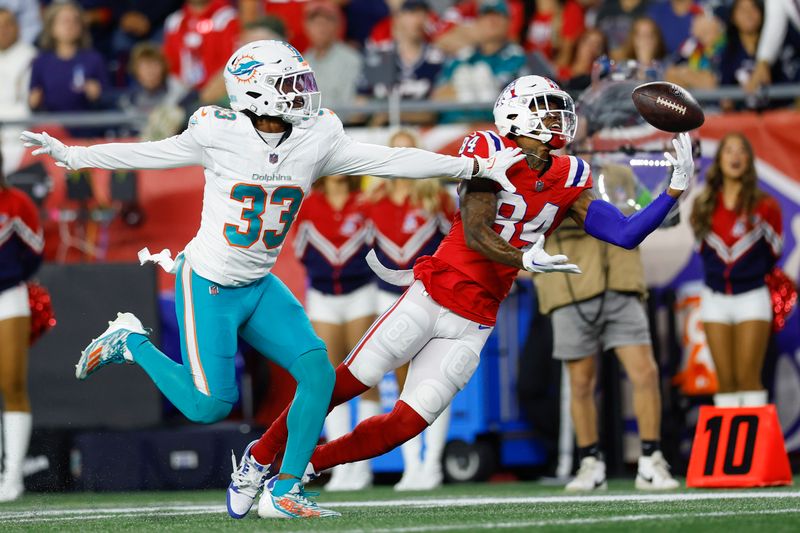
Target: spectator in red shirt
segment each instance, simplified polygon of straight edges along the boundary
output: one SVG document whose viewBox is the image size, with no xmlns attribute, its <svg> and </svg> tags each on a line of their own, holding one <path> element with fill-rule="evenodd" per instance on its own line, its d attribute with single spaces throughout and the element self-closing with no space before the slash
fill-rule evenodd
<svg viewBox="0 0 800 533">
<path fill-rule="evenodd" d="M 171 72 L 187 86 L 197 89 L 203 89 L 214 76 L 219 73 L 235 49 L 239 32 L 239 24 L 236 9 L 223 0 L 187 0 L 183 8 L 168 17 L 165 24 L 164 50 Z"/>
<path fill-rule="evenodd" d="M 524 48 L 529 52 L 538 52 L 557 69 L 568 68 L 574 54 L 576 44 L 578 39 L 585 29 L 583 8 L 574 0 L 536 0 L 532 7 L 534 11 L 530 18 L 527 33 L 524 39 Z"/>
<path fill-rule="evenodd" d="M 399 14 L 405 11 L 425 10 L 426 14 L 425 31 L 425 40 L 429 43 L 439 29 L 441 23 L 436 13 L 430 7 L 427 1 L 423 0 L 388 0 L 387 2 L 390 8 L 391 15 L 378 22 L 372 30 L 366 43 L 366 48 L 371 52 L 382 52 L 390 50 L 394 48 L 394 28 L 395 21 Z"/>
<path fill-rule="evenodd" d="M 434 44 L 447 54 L 454 55 L 463 49 L 481 44 L 484 36 L 480 33 L 480 27 L 476 22 L 480 8 L 488 0 L 461 0 L 445 12 L 434 39 Z M 508 34 L 510 41 L 517 42 L 521 33 L 525 22 L 524 13 L 524 8 L 522 0 L 508 0 L 509 17 Z"/>
<path fill-rule="evenodd" d="M 254 20 L 261 15 L 276 16 L 285 23 L 288 42 L 301 51 L 305 51 L 310 45 L 304 24 L 306 3 L 310 0 L 240 0 L 239 5 L 241 20 L 245 24 Z"/>
</svg>

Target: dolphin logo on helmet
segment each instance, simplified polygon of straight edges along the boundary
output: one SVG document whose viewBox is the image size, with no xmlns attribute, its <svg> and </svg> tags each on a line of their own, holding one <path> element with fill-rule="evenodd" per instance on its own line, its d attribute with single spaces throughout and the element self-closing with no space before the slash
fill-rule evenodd
<svg viewBox="0 0 800 533">
<path fill-rule="evenodd" d="M 299 124 L 318 116 L 321 106 L 321 94 L 317 86 L 313 71 L 296 48 L 285 42 L 273 40 L 262 40 L 248 43 L 235 52 L 227 62 L 223 75 L 230 102 L 231 108 L 238 111 L 247 111 L 259 116 L 273 116 L 281 118 L 288 123 Z"/>
</svg>

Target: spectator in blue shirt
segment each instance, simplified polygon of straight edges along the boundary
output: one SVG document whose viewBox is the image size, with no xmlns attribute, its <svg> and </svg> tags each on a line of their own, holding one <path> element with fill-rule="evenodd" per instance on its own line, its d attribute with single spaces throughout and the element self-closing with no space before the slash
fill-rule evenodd
<svg viewBox="0 0 800 533">
<path fill-rule="evenodd" d="M 405 0 L 391 22 L 393 39 L 387 48 L 367 48 L 364 68 L 359 85 L 359 93 L 364 96 L 376 99 L 385 99 L 396 90 L 402 100 L 424 100 L 429 98 L 443 66 L 444 54 L 427 42 L 426 29 L 430 7 L 425 0 Z M 435 119 L 435 115 L 428 113 L 404 113 L 402 119 L 404 123 L 427 123 Z"/>
<path fill-rule="evenodd" d="M 659 26 L 665 29 L 663 35 L 668 54 L 675 54 L 681 46 L 690 36 L 692 20 L 695 15 L 702 13 L 702 9 L 692 0 L 670 0 L 652 3 L 648 11 L 648 16 L 658 22 Z"/>
<path fill-rule="evenodd" d="M 477 47 L 468 50 L 446 64 L 439 81 L 439 85 L 434 92 L 434 99 L 490 105 L 502 89 L 515 78 L 528 74 L 526 64 L 526 57 L 522 48 L 508 39 L 509 12 L 506 0 L 486 0 L 480 5 L 476 29 L 483 37 Z M 446 112 L 442 116 L 443 122 L 491 120 L 491 111 Z"/>
<path fill-rule="evenodd" d="M 44 13 L 44 28 L 41 38 L 41 52 L 34 60 L 32 66 L 29 102 L 31 109 L 35 111 L 58 112 L 81 111 L 94 109 L 100 106 L 104 92 L 108 85 L 108 76 L 102 56 L 91 47 L 89 34 L 84 21 L 82 9 L 76 4 L 71 2 L 51 4 Z"/>
</svg>

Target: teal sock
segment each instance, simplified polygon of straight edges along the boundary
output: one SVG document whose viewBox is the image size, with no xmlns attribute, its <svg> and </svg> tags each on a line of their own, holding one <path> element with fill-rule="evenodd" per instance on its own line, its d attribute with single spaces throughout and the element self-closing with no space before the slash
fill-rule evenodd
<svg viewBox="0 0 800 533">
<path fill-rule="evenodd" d="M 335 372 L 328 358 L 326 350 L 316 349 L 302 355 L 287 369 L 297 382 L 297 390 L 287 416 L 288 437 L 280 473 L 302 478 L 319 438 L 328 409 L 335 380 Z"/>
<path fill-rule="evenodd" d="M 142 367 L 162 393 L 190 420 L 200 423 L 211 423 L 224 419 L 232 409 L 233 404 L 201 393 L 195 386 L 191 374 L 185 366 L 177 363 L 155 347 L 146 336 L 139 334 L 131 334 L 127 340 L 127 345 L 133 356 L 135 362 Z"/>
<path fill-rule="evenodd" d="M 282 496 L 289 492 L 293 488 L 296 483 L 300 482 L 300 478 L 293 477 L 292 478 L 280 479 L 276 481 L 271 492 L 273 496 L 278 497 Z"/>
</svg>

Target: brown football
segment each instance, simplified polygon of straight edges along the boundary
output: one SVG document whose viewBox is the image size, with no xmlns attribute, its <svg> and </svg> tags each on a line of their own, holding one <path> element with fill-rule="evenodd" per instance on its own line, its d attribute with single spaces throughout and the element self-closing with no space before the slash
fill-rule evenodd
<svg viewBox="0 0 800 533">
<path fill-rule="evenodd" d="M 699 104 L 687 90 L 675 84 L 667 82 L 651 82 L 636 87 L 632 93 L 632 99 L 637 110 L 646 121 L 658 129 L 669 132 L 686 132 L 699 127 L 704 123 L 704 113 Z"/>
</svg>

